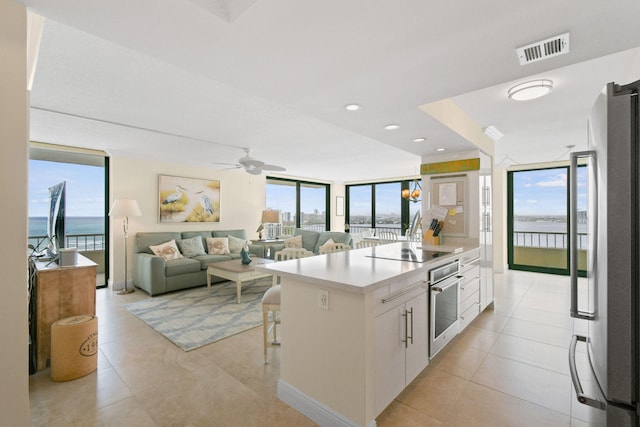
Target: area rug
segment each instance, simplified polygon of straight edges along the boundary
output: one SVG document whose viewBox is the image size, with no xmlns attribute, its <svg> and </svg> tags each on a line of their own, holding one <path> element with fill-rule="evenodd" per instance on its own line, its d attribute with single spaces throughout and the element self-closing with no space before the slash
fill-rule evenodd
<svg viewBox="0 0 640 427">
<path fill-rule="evenodd" d="M 250 329 L 262 324 L 262 311 L 261 300 L 264 293 L 272 284 L 273 279 L 269 278 L 243 283 L 241 303 L 237 303 L 235 282 L 225 282 L 213 285 L 210 291 L 205 287 L 154 297 L 141 301 L 124 305 L 126 309 L 160 333 L 184 351 L 189 351 Z"/>
</svg>

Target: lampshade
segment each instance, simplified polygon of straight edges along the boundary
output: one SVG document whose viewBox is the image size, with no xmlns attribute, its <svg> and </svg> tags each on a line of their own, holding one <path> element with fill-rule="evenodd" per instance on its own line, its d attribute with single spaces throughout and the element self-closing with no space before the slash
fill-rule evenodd
<svg viewBox="0 0 640 427">
<path fill-rule="evenodd" d="M 263 210 L 261 220 L 262 223 L 281 223 L 281 212 L 278 210 L 273 210 L 269 209 L 267 210 Z"/>
<path fill-rule="evenodd" d="M 126 217 L 143 216 L 136 200 L 132 199 L 128 199 L 116 199 L 113 204 L 109 213 L 109 216 L 118 217 Z"/>
<path fill-rule="evenodd" d="M 421 201 L 419 198 L 421 194 L 421 186 L 418 180 L 414 179 L 410 184 L 410 188 L 402 189 L 401 194 L 402 198 L 410 201 L 415 203 Z"/>
</svg>

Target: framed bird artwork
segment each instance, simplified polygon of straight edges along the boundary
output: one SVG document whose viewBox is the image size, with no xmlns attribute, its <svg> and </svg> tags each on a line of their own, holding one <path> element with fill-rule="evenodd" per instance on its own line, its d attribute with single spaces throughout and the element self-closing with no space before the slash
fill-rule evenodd
<svg viewBox="0 0 640 427">
<path fill-rule="evenodd" d="M 220 181 L 164 175 L 159 175 L 158 184 L 159 192 L 158 197 L 159 223 L 194 222 L 220 222 Z"/>
</svg>

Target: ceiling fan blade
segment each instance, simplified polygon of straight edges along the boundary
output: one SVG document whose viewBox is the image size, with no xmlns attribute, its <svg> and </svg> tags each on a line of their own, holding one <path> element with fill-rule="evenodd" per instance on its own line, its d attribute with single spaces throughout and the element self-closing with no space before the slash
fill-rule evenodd
<svg viewBox="0 0 640 427">
<path fill-rule="evenodd" d="M 264 162 L 248 157 L 244 157 L 239 160 L 240 164 L 246 167 L 249 166 L 256 167 L 260 167 L 265 164 L 264 163 Z"/>
<path fill-rule="evenodd" d="M 261 169 L 271 171 L 286 171 L 286 168 L 278 166 L 272 165 L 268 165 L 264 164 L 266 165 L 261 166 Z"/>
<path fill-rule="evenodd" d="M 236 163 L 232 163 L 216 162 L 211 162 L 211 164 L 216 165 L 233 166 L 237 168 L 244 167 L 241 165 Z"/>
</svg>

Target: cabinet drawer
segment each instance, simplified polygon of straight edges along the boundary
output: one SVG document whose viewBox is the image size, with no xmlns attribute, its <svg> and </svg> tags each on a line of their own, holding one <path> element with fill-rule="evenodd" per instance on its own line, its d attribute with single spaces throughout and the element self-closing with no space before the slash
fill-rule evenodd
<svg viewBox="0 0 640 427">
<path fill-rule="evenodd" d="M 460 331 L 467 327 L 472 320 L 478 315 L 480 311 L 480 307 L 479 303 L 475 303 L 477 304 L 473 304 L 461 314 L 460 319 Z"/>
<path fill-rule="evenodd" d="M 480 259 L 480 249 L 478 248 L 469 252 L 463 256 L 459 260 L 462 273 L 463 272 L 470 268 L 474 266 L 478 266 Z"/>
<path fill-rule="evenodd" d="M 420 294 L 426 294 L 428 285 L 426 280 L 420 280 L 412 283 L 406 284 L 395 291 L 387 292 L 383 290 L 376 290 L 374 293 L 374 316 L 377 316 L 399 305 Z"/>
<path fill-rule="evenodd" d="M 460 312 L 463 313 L 471 306 L 474 304 L 479 304 L 480 302 L 480 294 L 477 290 L 476 292 L 469 296 L 465 299 L 461 299 L 460 308 Z"/>
<path fill-rule="evenodd" d="M 480 279 L 477 277 L 460 285 L 460 301 L 464 301 L 468 298 L 473 294 L 479 291 L 480 283 Z"/>
</svg>

